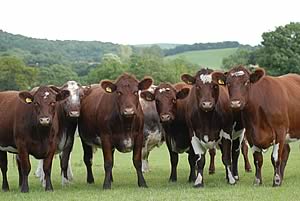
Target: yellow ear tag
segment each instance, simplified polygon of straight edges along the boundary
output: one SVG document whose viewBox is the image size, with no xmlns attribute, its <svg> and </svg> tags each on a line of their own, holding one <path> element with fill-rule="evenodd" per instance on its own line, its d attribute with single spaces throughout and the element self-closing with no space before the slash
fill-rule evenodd
<svg viewBox="0 0 300 201">
<path fill-rule="evenodd" d="M 112 89 L 110 87 L 106 87 L 105 91 L 106 89 L 106 92 L 111 93 L 112 93 Z"/>
<path fill-rule="evenodd" d="M 218 82 L 218 84 L 223 85 L 225 84 L 224 81 L 219 79 Z"/>
<path fill-rule="evenodd" d="M 30 98 L 26 98 L 25 101 L 27 103 L 32 103 L 32 99 Z"/>
</svg>

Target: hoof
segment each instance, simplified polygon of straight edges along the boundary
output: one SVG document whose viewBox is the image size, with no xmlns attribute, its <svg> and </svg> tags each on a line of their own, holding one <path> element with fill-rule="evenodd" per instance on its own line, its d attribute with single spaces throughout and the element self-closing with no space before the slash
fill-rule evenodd
<svg viewBox="0 0 300 201">
<path fill-rule="evenodd" d="M 192 187 L 197 188 L 203 188 L 204 186 L 204 184 L 202 183 L 198 184 L 196 184 Z"/>
<path fill-rule="evenodd" d="M 260 179 L 256 178 L 255 177 L 253 184 L 255 186 L 260 186 L 262 183 Z"/>
<path fill-rule="evenodd" d="M 141 188 L 148 188 L 147 184 L 145 183 L 143 184 L 142 184 L 137 185 Z"/>
<path fill-rule="evenodd" d="M 103 185 L 103 190 L 110 190 L 111 189 L 111 185 Z"/>
<path fill-rule="evenodd" d="M 281 179 L 279 175 L 277 173 L 274 177 L 273 183 L 273 187 L 277 187 L 281 185 Z"/>
<path fill-rule="evenodd" d="M 209 173 L 210 175 L 215 174 L 215 170 L 209 170 Z"/>
<path fill-rule="evenodd" d="M 177 182 L 177 179 L 173 178 L 171 178 L 170 177 L 169 182 L 173 182 L 171 183 L 176 182 Z"/>
<path fill-rule="evenodd" d="M 252 169 L 250 168 L 245 168 L 245 172 L 249 172 L 247 173 L 252 172 Z"/>
</svg>

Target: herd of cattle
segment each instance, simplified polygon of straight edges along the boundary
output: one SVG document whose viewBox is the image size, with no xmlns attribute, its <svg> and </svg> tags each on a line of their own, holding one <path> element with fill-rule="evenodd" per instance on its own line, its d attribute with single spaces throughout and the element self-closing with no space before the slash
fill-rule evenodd
<svg viewBox="0 0 300 201">
<path fill-rule="evenodd" d="M 35 174 L 40 177 L 46 190 L 53 190 L 51 179 L 51 168 L 54 155 L 59 152 L 63 185 L 71 181 L 73 176 L 70 165 L 70 154 L 72 150 L 76 128 L 78 129 L 84 153 L 83 159 L 86 166 L 88 183 L 94 183 L 92 168 L 93 150 L 96 147 L 103 150 L 105 175 L 103 189 L 110 189 L 113 180 L 112 171 L 114 160 L 114 151 L 126 152 L 133 151 L 133 163 L 136 170 L 139 187 L 148 187 L 142 173 L 149 171 L 148 157 L 151 150 L 165 141 L 170 155 L 171 171 L 169 181 L 173 182 L 177 181 L 177 174 L 178 154 L 187 152 L 190 171 L 188 180 L 194 183 L 194 187 L 204 187 L 203 173 L 206 151 L 209 151 L 211 159 L 209 169 L 210 174 L 215 172 L 214 164 L 215 148 L 220 148 L 225 169 L 227 182 L 234 185 L 239 178 L 238 171 L 238 159 L 241 148 L 244 156 L 246 172 L 251 170 L 247 155 L 249 143 L 253 153 L 255 170 L 255 185 L 263 184 L 261 170 L 263 162 L 262 150 L 273 146 L 271 159 L 274 169 L 273 186 L 280 186 L 283 180 L 284 170 L 289 156 L 290 148 L 288 143 L 300 139 L 300 125 L 298 121 L 300 114 L 300 75 L 290 74 L 278 77 L 266 76 L 264 70 L 258 67 L 253 73 L 243 66 L 236 66 L 226 73 L 216 72 L 209 69 L 201 69 L 194 75 L 185 74 L 181 76 L 182 83 L 172 84 L 164 83 L 154 86 L 152 78 L 145 78 L 139 82 L 134 76 L 126 74 L 121 75 L 115 82 L 104 80 L 97 84 L 89 86 L 82 86 L 74 81 L 69 81 L 61 87 L 49 86 L 36 87 L 30 91 L 8 91 L 0 92 L 0 165 L 3 178 L 2 191 L 8 191 L 9 187 L 7 179 L 7 152 L 16 154 L 21 192 L 29 192 L 28 177 L 31 168 L 29 154 L 42 161 Z"/>
</svg>

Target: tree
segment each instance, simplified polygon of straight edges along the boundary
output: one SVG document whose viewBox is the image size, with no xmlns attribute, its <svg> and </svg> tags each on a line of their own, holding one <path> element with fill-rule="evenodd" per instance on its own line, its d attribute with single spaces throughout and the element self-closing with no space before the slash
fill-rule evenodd
<svg viewBox="0 0 300 201">
<path fill-rule="evenodd" d="M 291 72 L 296 73 L 300 73 L 300 23 L 293 23 L 282 26 L 277 27 L 275 31 L 267 32 L 263 33 L 262 37 L 263 39 L 262 46 L 257 52 L 257 60 L 259 65 L 264 67 L 269 71 L 267 72 L 274 75 L 278 75 L 285 74 Z"/>
<path fill-rule="evenodd" d="M 243 65 L 256 64 L 256 59 L 255 61 L 256 56 L 255 52 L 253 48 L 239 48 L 235 53 L 227 57 L 223 58 L 222 63 L 222 68 L 227 69 L 229 69 L 236 65 L 240 65 L 241 64 Z"/>
<path fill-rule="evenodd" d="M 35 68 L 30 67 L 26 67 L 23 61 L 22 60 L 15 57 L 9 56 L 3 56 L 5 57 L 0 57 L 0 90 L 27 90 L 34 86 L 37 83 L 35 82 L 38 70 Z"/>
</svg>

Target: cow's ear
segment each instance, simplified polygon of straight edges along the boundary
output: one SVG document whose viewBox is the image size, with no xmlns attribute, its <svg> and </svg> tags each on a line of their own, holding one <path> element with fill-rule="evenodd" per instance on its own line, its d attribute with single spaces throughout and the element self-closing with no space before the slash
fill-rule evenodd
<svg viewBox="0 0 300 201">
<path fill-rule="evenodd" d="M 84 96 L 86 96 L 90 94 L 92 90 L 91 87 L 91 85 L 89 85 L 84 87 L 83 86 L 83 90 Z"/>
<path fill-rule="evenodd" d="M 62 90 L 57 87 L 53 85 L 52 85 L 48 87 L 50 88 L 56 92 L 57 93 L 58 93 Z"/>
<path fill-rule="evenodd" d="M 146 90 L 147 89 L 152 85 L 153 81 L 151 78 L 145 78 L 139 82 L 138 87 L 139 90 Z"/>
<path fill-rule="evenodd" d="M 250 82 L 253 83 L 257 82 L 258 80 L 262 78 L 265 74 L 265 73 L 264 69 L 260 68 L 256 69 L 253 73 L 250 74 Z"/>
<path fill-rule="evenodd" d="M 181 76 L 181 80 L 186 83 L 186 84 L 191 85 L 195 84 L 196 79 L 194 79 L 196 78 L 188 74 L 184 74 Z"/>
<path fill-rule="evenodd" d="M 225 85 L 226 81 L 226 76 L 227 72 L 226 74 L 221 72 L 213 72 L 212 74 L 212 78 L 213 82 L 214 82 L 220 85 Z"/>
<path fill-rule="evenodd" d="M 113 93 L 117 88 L 117 86 L 113 83 L 110 81 L 103 81 L 101 82 L 101 86 L 105 91 L 105 92 L 109 93 Z"/>
<path fill-rule="evenodd" d="M 22 91 L 24 92 L 20 92 L 19 95 L 20 100 L 26 104 L 30 104 L 32 103 L 34 99 L 33 95 L 32 95 L 28 92 L 26 91 Z"/>
<path fill-rule="evenodd" d="M 69 90 L 60 90 L 56 96 L 56 101 L 61 101 L 65 99 L 70 96 L 70 94 Z"/>
<path fill-rule="evenodd" d="M 147 101 L 153 101 L 155 98 L 154 94 L 149 91 L 144 91 L 140 93 L 140 97 Z"/>
<path fill-rule="evenodd" d="M 190 89 L 188 88 L 184 88 L 182 89 L 176 93 L 176 98 L 179 99 L 183 99 L 187 97 L 189 93 Z"/>
</svg>

